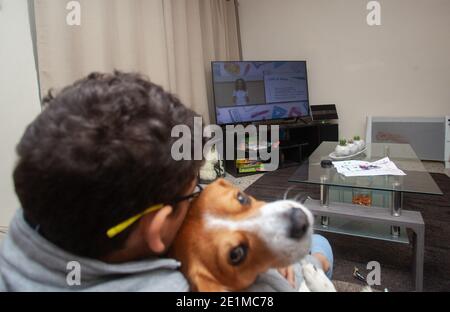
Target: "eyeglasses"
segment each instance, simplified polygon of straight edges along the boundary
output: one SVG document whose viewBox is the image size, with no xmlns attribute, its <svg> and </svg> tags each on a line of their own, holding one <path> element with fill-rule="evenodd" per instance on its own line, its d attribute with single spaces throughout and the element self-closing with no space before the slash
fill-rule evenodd
<svg viewBox="0 0 450 312">
<path fill-rule="evenodd" d="M 106 233 L 109 238 L 112 238 L 122 232 L 129 227 L 143 216 L 163 208 L 165 206 L 170 204 L 173 208 L 177 204 L 183 201 L 187 200 L 191 200 L 199 196 L 203 189 L 199 183 L 196 187 L 194 192 L 188 195 L 178 197 L 171 201 L 166 204 L 162 203 L 151 206 L 142 212 L 110 228 Z"/>
</svg>

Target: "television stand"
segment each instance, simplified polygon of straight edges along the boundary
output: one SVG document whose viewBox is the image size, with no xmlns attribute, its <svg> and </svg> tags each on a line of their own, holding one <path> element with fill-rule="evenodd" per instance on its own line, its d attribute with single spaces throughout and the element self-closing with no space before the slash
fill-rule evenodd
<svg viewBox="0 0 450 312">
<path fill-rule="evenodd" d="M 280 169 L 292 166 L 297 166 L 302 164 L 303 160 L 307 159 L 316 148 L 324 141 L 339 141 L 339 127 L 337 122 L 333 123 L 310 123 L 306 124 L 300 123 L 292 123 L 278 124 L 280 129 L 280 143 L 278 148 L 280 161 L 278 170 Z M 257 174 L 263 172 L 253 168 L 241 170 L 239 164 L 236 164 L 236 160 L 226 160 L 225 163 L 225 170 L 234 177 L 240 177 L 252 174 Z M 231 148 L 236 159 L 237 155 L 237 143 L 234 139 L 234 146 L 226 146 L 226 141 L 224 148 L 225 153 Z M 249 152 L 246 147 L 245 154 L 246 159 L 248 159 Z M 270 138 L 270 133 L 267 137 Z M 242 152 L 242 146 L 240 146 L 241 150 Z"/>
</svg>

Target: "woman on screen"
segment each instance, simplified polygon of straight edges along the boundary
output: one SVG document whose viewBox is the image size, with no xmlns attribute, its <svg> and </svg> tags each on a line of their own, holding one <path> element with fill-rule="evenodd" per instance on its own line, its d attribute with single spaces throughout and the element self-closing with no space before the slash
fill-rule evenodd
<svg viewBox="0 0 450 312">
<path fill-rule="evenodd" d="M 236 105 L 246 105 L 249 103 L 249 99 L 248 94 L 246 83 L 244 79 L 237 79 L 235 82 L 235 89 L 233 92 L 233 103 Z"/>
</svg>

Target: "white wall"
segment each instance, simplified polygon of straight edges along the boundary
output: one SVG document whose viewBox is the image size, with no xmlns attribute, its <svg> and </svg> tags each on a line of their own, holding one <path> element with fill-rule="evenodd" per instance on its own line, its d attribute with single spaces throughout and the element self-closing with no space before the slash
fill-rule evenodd
<svg viewBox="0 0 450 312">
<path fill-rule="evenodd" d="M 27 0 L 0 0 L 0 143 L 0 226 L 7 226 L 18 205 L 18 201 L 15 195 L 12 180 L 12 172 L 15 162 L 15 147 L 26 127 L 40 111 L 37 76 L 34 59 L 28 15 Z"/>
<path fill-rule="evenodd" d="M 301 60 L 306 59 L 308 63 L 309 83 L 311 104 L 321 104 L 336 103 L 339 111 L 341 136 L 365 135 L 365 115 L 394 116 L 443 116 L 450 113 L 450 0 L 381 0 L 382 26 L 368 26 L 366 22 L 368 0 L 240 0 L 239 12 L 244 60 L 269 60 L 274 59 Z"/>
</svg>

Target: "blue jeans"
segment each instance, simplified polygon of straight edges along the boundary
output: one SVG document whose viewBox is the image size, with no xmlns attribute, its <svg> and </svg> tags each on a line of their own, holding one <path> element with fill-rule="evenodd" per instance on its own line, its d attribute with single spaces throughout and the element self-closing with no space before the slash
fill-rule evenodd
<svg viewBox="0 0 450 312">
<path fill-rule="evenodd" d="M 326 238 L 322 236 L 317 234 L 313 234 L 312 237 L 311 249 L 310 253 L 312 254 L 316 253 L 320 253 L 326 257 L 330 264 L 330 266 L 329 270 L 325 273 L 330 280 L 331 280 L 333 271 L 333 265 L 334 261 L 332 249 L 330 244 Z"/>
</svg>

